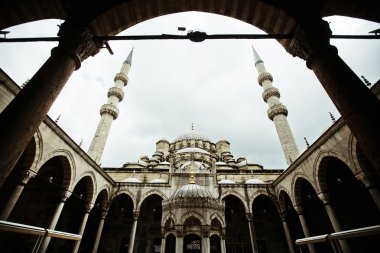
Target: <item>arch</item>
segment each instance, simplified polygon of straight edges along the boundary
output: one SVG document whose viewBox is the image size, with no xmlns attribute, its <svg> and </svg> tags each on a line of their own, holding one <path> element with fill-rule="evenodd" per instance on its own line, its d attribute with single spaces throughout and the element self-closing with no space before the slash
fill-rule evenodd
<svg viewBox="0 0 380 253">
<path fill-rule="evenodd" d="M 172 219 L 175 225 L 176 223 L 177 225 L 177 219 L 175 214 L 171 212 L 170 212 L 162 219 L 161 226 L 164 227 L 166 223 L 169 219 Z"/>
<path fill-rule="evenodd" d="M 337 152 L 333 151 L 326 151 L 318 154 L 316 161 L 315 159 L 314 168 L 314 177 L 316 184 L 316 192 L 322 192 L 326 191 L 326 175 L 327 171 L 326 171 L 329 159 L 333 157 L 334 158 L 336 158 L 344 163 L 354 174 L 355 176 L 355 171 L 352 167 L 349 161 L 341 154 Z"/>
<path fill-rule="evenodd" d="M 105 199 L 109 204 L 110 199 L 111 187 L 111 185 L 107 183 L 105 184 L 101 187 L 99 189 L 97 193 L 95 194 L 97 195 L 101 194 L 105 194 L 104 200 Z M 103 192 L 105 193 L 102 193 Z"/>
<path fill-rule="evenodd" d="M 112 196 L 110 200 L 110 204 L 119 196 L 123 194 L 127 195 L 131 199 L 133 204 L 133 208 L 132 208 L 134 211 L 137 204 L 136 201 L 134 194 L 130 191 L 127 189 L 125 188 L 117 192 Z"/>
<path fill-rule="evenodd" d="M 293 179 L 293 183 L 292 184 L 293 190 L 292 190 L 294 198 L 294 204 L 296 205 L 300 205 L 301 203 L 301 192 L 300 186 L 301 186 L 299 182 L 303 180 L 304 180 L 312 186 L 317 193 L 318 193 L 313 185 L 307 178 L 302 175 L 298 174 L 297 176 L 297 173 Z"/>
<path fill-rule="evenodd" d="M 89 171 L 83 174 L 76 183 L 75 186 L 73 183 L 73 188 L 70 190 L 73 192 L 78 184 L 83 180 L 85 181 L 86 187 L 86 202 L 93 204 L 95 203 L 94 196 L 96 191 L 95 186 L 94 176 L 93 172 Z"/>
<path fill-rule="evenodd" d="M 54 151 L 50 153 L 41 160 L 36 168 L 36 173 L 39 173 L 38 172 L 45 163 L 53 158 L 58 157 L 60 158 L 62 163 L 64 172 L 63 185 L 65 189 L 69 189 L 72 188 L 72 184 L 74 183 L 74 180 L 76 172 L 76 167 L 74 158 L 70 151 L 62 149 L 60 149 Z"/>
<path fill-rule="evenodd" d="M 211 223 L 214 219 L 217 219 L 221 225 L 221 226 L 225 228 L 226 225 L 223 218 L 217 213 L 213 213 L 210 217 L 210 219 Z"/>
<path fill-rule="evenodd" d="M 209 226 L 210 222 L 209 224 L 204 217 L 203 217 L 201 213 L 194 211 L 190 211 L 184 214 L 183 214 L 179 221 L 179 225 L 180 224 L 184 225 L 186 220 L 191 217 L 193 217 L 198 218 L 201 223 L 201 225 L 205 225 L 208 224 Z"/>
<path fill-rule="evenodd" d="M 286 210 L 285 197 L 286 196 L 288 196 L 290 200 L 290 195 L 285 188 L 281 187 L 279 189 L 278 187 L 277 198 L 280 212 L 284 212 Z"/>
<path fill-rule="evenodd" d="M 33 136 L 33 138 L 35 146 L 35 150 L 34 157 L 32 163 L 30 167 L 30 170 L 35 171 L 37 167 L 37 165 L 42 158 L 43 142 L 42 135 L 38 128 L 37 130 Z"/>
<path fill-rule="evenodd" d="M 261 196 L 264 196 L 271 200 L 273 205 L 274 205 L 278 213 L 280 213 L 280 207 L 278 202 L 276 198 L 272 195 L 267 192 L 263 191 L 259 191 L 255 193 L 253 199 L 252 197 L 252 202 L 250 204 L 250 208 L 251 208 L 250 212 L 252 212 L 253 206 L 254 203 L 257 198 Z"/>
<path fill-rule="evenodd" d="M 246 199 L 239 193 L 235 191 L 230 191 L 228 190 L 222 193 L 220 198 L 223 199 L 229 195 L 232 195 L 236 197 L 240 200 L 243 205 L 245 209 L 245 211 L 246 213 L 250 211 L 250 210 L 247 203 L 245 203 L 247 202 L 243 200 Z"/>
<path fill-rule="evenodd" d="M 162 201 L 167 201 L 168 199 L 168 197 L 161 191 L 157 189 L 153 189 L 148 191 L 144 194 L 143 194 L 141 198 L 140 198 L 136 208 L 136 211 L 140 211 L 142 203 L 143 203 L 145 199 L 153 195 L 157 195 L 161 197 L 164 200 Z"/>
<path fill-rule="evenodd" d="M 95 200 L 94 205 L 99 197 L 100 198 L 102 199 L 102 203 L 98 203 L 105 209 L 108 209 L 109 205 L 109 187 L 103 187 L 95 196 Z"/>
<path fill-rule="evenodd" d="M 258 196 L 263 195 L 267 196 L 268 197 L 272 200 L 274 205 L 276 206 L 277 210 L 279 210 L 279 207 L 277 199 L 271 194 L 267 191 L 262 189 L 258 189 L 258 190 L 254 192 L 254 193 L 249 199 L 249 211 L 252 212 L 252 207 L 253 203 Z"/>
</svg>

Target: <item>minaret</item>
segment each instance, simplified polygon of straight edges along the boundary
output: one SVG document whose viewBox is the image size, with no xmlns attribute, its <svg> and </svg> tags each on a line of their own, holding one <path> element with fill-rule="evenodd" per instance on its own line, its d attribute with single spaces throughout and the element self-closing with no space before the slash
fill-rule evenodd
<svg viewBox="0 0 380 253">
<path fill-rule="evenodd" d="M 107 94 L 108 98 L 108 102 L 101 106 L 100 112 L 101 118 L 95 134 L 92 141 L 88 151 L 89 156 L 94 159 L 95 162 L 99 163 L 101 159 L 107 139 L 110 129 L 112 122 L 118 117 L 119 111 L 117 107 L 122 100 L 124 96 L 123 87 L 127 85 L 128 81 L 128 73 L 132 63 L 133 48 L 127 58 L 123 63 L 122 67 L 119 73 L 116 74 L 114 80 L 115 83 L 113 87 L 110 88 Z"/>
<path fill-rule="evenodd" d="M 279 99 L 280 97 L 280 93 L 278 89 L 272 86 L 273 77 L 270 73 L 266 71 L 264 63 L 258 54 L 252 46 L 254 56 L 255 66 L 259 75 L 258 78 L 258 83 L 262 86 L 264 90 L 262 94 L 263 100 L 268 104 L 269 108 L 267 112 L 269 119 L 273 121 L 275 125 L 287 164 L 289 165 L 299 156 L 299 151 L 291 130 L 288 123 L 287 119 L 288 111 L 285 105 L 282 104 Z"/>
</svg>

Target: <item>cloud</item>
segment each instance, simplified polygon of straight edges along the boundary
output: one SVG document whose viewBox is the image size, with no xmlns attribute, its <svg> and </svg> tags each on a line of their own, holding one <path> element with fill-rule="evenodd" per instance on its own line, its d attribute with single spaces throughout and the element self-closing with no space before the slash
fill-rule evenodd
<svg viewBox="0 0 380 253">
<path fill-rule="evenodd" d="M 113 122 L 102 160 L 102 165 L 108 167 L 118 167 L 127 162 L 135 161 L 142 155 L 152 156 L 155 150 L 155 143 L 162 138 L 172 141 L 177 136 L 189 130 L 193 121 L 196 130 L 216 142 L 221 139 L 228 139 L 231 144 L 231 151 L 235 158 L 242 156 L 267 168 L 280 169 L 286 168 L 286 164 L 273 122 L 267 118 L 267 105 L 262 99 L 262 88 L 257 82 L 257 74 L 254 64 L 251 46 L 254 45 L 264 61 L 267 69 L 274 77 L 273 85 L 280 90 L 282 103 L 286 105 L 289 111 L 288 120 L 300 150 L 305 150 L 304 136 L 312 144 L 324 130 L 331 125 L 330 111 L 338 118 L 339 114 L 312 71 L 307 68 L 304 61 L 290 56 L 276 40 L 216 40 L 199 43 L 183 40 L 170 40 L 168 41 L 109 41 L 110 45 L 115 54 L 111 56 L 105 48 L 97 55 L 86 60 L 80 69 L 73 74 L 49 112 L 53 119 L 61 115 L 58 124 L 78 143 L 83 139 L 82 148 L 87 151 L 100 119 L 99 110 L 101 105 L 107 102 L 107 91 L 113 84 L 113 80 L 133 46 L 135 46 L 132 67 L 129 74 L 129 84 L 124 88 L 125 98 L 119 105 L 120 113 L 118 119 Z M 263 33 L 259 29 L 235 19 L 212 14 L 190 12 L 164 16 L 143 22 L 124 31 L 120 35 L 165 34 L 180 34 L 176 28 L 183 25 L 187 30 L 200 29 L 210 34 L 233 33 Z M 19 85 L 32 76 L 50 55 L 50 51 L 57 43 L 17 43 L 7 44 L 1 43 L 0 48 L 0 65 Z M 379 79 L 378 71 L 380 47 L 376 41 L 362 40 L 331 40 L 337 46 L 340 55 L 358 76 L 363 75 L 373 83 Z M 32 23 L 10 28 L 12 37 L 29 36 L 55 36 L 58 30 L 59 19 Z M 334 33 L 341 34 L 349 32 L 345 29 L 348 20 L 354 29 L 350 32 L 364 34 L 375 27 L 373 23 L 332 16 L 329 20 Z M 43 25 L 45 29 L 35 29 L 36 25 Z"/>
</svg>

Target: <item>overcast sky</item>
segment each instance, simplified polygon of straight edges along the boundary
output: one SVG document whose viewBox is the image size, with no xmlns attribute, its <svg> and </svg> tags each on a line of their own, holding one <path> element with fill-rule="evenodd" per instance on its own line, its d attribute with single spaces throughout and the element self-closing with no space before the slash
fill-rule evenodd
<svg viewBox="0 0 380 253">
<path fill-rule="evenodd" d="M 132 67 L 129 74 L 129 85 L 124 88 L 125 96 L 119 107 L 120 113 L 118 119 L 113 122 L 102 160 L 102 167 L 120 167 L 123 163 L 137 161 L 141 155 L 152 156 L 155 150 L 155 143 L 160 139 L 174 140 L 176 136 L 189 131 L 194 121 L 195 130 L 216 142 L 221 139 L 230 140 L 233 158 L 244 157 L 269 169 L 286 169 L 286 163 L 273 122 L 267 118 L 267 105 L 262 98 L 262 89 L 258 84 L 251 46 L 255 47 L 263 60 L 267 69 L 274 77 L 273 85 L 280 90 L 282 102 L 289 110 L 288 120 L 301 153 L 306 147 L 304 136 L 311 145 L 332 123 L 329 111 L 338 119 L 340 115 L 312 72 L 306 66 L 304 61 L 293 57 L 275 40 L 215 40 L 199 43 L 183 40 L 165 41 L 109 41 L 114 55 L 103 49 L 97 56 L 87 59 L 79 70 L 74 73 L 50 110 L 49 115 L 54 121 L 61 114 L 58 125 L 87 152 L 100 118 L 99 109 L 108 100 L 106 95 L 130 50 L 134 47 Z M 177 27 L 187 27 L 186 31 L 200 29 L 208 34 L 245 33 L 264 33 L 259 29 L 235 19 L 217 15 L 195 12 L 189 12 L 160 17 L 143 22 L 124 31 L 119 35 L 180 34 Z M 30 79 L 50 55 L 50 50 L 58 43 L 0 43 L 0 67 L 19 85 Z M 364 76 L 374 84 L 380 77 L 380 40 L 332 40 L 331 43 L 337 46 L 340 55 L 358 76 Z M 57 36 L 59 20 L 48 20 L 22 25 L 7 29 L 10 33 L 7 37 Z M 365 34 L 379 28 L 380 24 L 346 18 L 329 17 L 329 21 L 334 34 Z"/>
</svg>

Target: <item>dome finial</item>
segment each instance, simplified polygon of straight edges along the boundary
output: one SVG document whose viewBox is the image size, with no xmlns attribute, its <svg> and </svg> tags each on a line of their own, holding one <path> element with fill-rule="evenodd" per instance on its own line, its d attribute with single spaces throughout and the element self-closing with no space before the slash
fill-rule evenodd
<svg viewBox="0 0 380 253">
<path fill-rule="evenodd" d="M 192 121 L 191 130 L 194 131 L 194 123 Z"/>
</svg>

